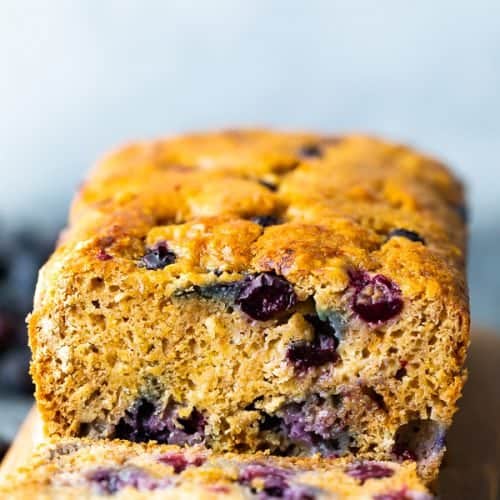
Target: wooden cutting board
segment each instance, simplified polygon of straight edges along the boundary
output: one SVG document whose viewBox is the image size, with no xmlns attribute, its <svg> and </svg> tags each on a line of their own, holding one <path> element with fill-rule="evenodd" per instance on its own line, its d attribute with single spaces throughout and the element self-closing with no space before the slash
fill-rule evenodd
<svg viewBox="0 0 500 500">
<path fill-rule="evenodd" d="M 439 495 L 442 500 L 500 500 L 500 335 L 475 328 L 472 334 L 472 343 L 468 362 L 470 375 L 461 404 L 461 409 L 448 436 L 448 450 L 439 480 Z M 43 441 L 43 435 L 40 420 L 34 408 L 27 417 L 0 468 L 0 476 L 10 472 L 26 461 L 35 445 Z"/>
</svg>

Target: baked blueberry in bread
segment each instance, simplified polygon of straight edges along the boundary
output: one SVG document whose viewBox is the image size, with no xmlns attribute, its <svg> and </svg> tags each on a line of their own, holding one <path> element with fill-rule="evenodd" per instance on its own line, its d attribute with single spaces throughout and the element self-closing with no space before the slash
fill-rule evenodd
<svg viewBox="0 0 500 500">
<path fill-rule="evenodd" d="M 407 147 L 360 135 L 338 137 L 253 130 L 234 130 L 132 144 L 111 154 L 95 167 L 73 202 L 68 225 L 54 254 L 41 271 L 29 327 L 37 401 L 49 436 L 108 438 L 191 446 L 203 445 L 217 452 L 267 452 L 283 456 L 349 457 L 361 460 L 415 460 L 422 478 L 433 480 L 445 449 L 445 439 L 465 378 L 464 362 L 469 340 L 468 301 L 464 270 L 466 229 L 458 207 L 465 206 L 461 184 L 437 161 Z"/>
</svg>

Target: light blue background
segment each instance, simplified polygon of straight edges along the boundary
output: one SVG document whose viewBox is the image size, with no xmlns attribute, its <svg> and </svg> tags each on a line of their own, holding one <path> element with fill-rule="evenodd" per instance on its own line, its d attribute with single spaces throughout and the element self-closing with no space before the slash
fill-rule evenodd
<svg viewBox="0 0 500 500">
<path fill-rule="evenodd" d="M 63 0 L 43 1 L 1 0 L 0 13 L 0 218 L 17 225 L 24 219 L 35 220 L 40 226 L 55 227 L 61 223 L 73 192 L 89 165 L 105 150 L 125 140 L 217 126 L 255 124 L 340 131 L 359 130 L 379 133 L 416 145 L 447 160 L 468 183 L 472 205 L 471 281 L 475 321 L 500 327 L 500 318 L 497 314 L 500 242 L 500 2 L 495 0 L 461 1 L 313 1 L 243 0 L 191 1 Z"/>
</svg>

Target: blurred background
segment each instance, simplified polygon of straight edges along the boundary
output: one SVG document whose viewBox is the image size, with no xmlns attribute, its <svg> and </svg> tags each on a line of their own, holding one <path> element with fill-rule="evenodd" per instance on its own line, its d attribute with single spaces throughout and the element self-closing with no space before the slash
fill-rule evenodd
<svg viewBox="0 0 500 500">
<path fill-rule="evenodd" d="M 28 356 L 23 318 L 30 308 L 36 269 L 47 256 L 59 228 L 64 224 L 69 201 L 91 163 L 106 150 L 124 141 L 198 129 L 239 125 L 262 125 L 323 130 L 375 132 L 418 147 L 447 161 L 468 184 L 471 209 L 470 279 L 474 322 L 500 329 L 497 294 L 500 277 L 500 2 L 493 0 L 466 2 L 422 0 L 418 1 L 251 0 L 173 1 L 89 0 L 84 2 L 1 0 L 0 7 L 0 386 L 0 437 L 8 442 L 30 404 L 31 385 L 25 371 Z"/>
</svg>

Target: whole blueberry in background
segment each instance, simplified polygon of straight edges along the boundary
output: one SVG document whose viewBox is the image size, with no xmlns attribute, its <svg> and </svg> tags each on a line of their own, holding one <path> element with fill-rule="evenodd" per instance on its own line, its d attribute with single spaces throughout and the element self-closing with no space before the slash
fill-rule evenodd
<svg viewBox="0 0 500 500">
<path fill-rule="evenodd" d="M 27 345 L 27 333 L 24 319 L 32 307 L 33 297 L 38 270 L 48 258 L 53 249 L 56 238 L 55 233 L 43 233 L 37 229 L 26 229 L 14 231 L 10 231 L 0 228 L 2 235 L 0 241 L 0 392 L 14 392 L 33 393 L 33 387 L 28 372 L 28 367 L 30 355 Z"/>
<path fill-rule="evenodd" d="M 235 302 L 240 306 L 241 310 L 249 316 L 254 319 L 263 321 L 271 319 L 280 314 L 289 310 L 295 306 L 297 302 L 297 297 L 292 285 L 284 278 L 276 275 L 270 272 L 266 272 L 255 275 L 247 276 L 243 281 Z"/>
<path fill-rule="evenodd" d="M 16 330 L 15 325 L 15 320 L 7 313 L 0 311 L 0 353 L 7 349 L 9 347 L 13 345 L 15 341 Z"/>
<path fill-rule="evenodd" d="M 30 350 L 26 347 L 16 347 L 9 350 L 0 356 L 0 371 L 1 391 L 6 392 L 32 394 L 34 389 L 32 381 L 29 372 Z"/>
<path fill-rule="evenodd" d="M 170 251 L 166 242 L 160 242 L 153 247 L 147 250 L 144 256 L 142 257 L 141 262 L 144 267 L 149 270 L 157 270 L 162 269 L 168 265 L 174 263 L 176 259 L 176 255 L 171 251 Z"/>
</svg>

